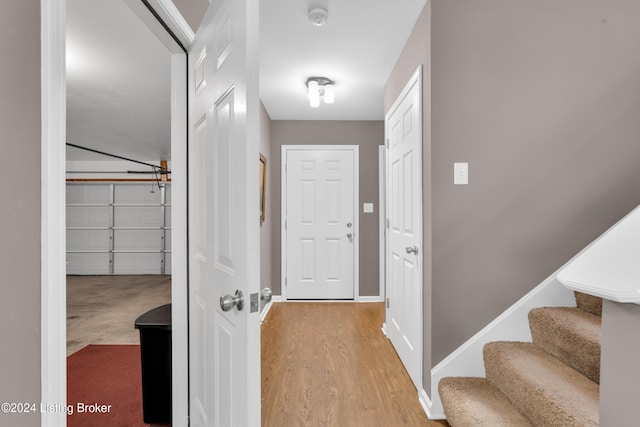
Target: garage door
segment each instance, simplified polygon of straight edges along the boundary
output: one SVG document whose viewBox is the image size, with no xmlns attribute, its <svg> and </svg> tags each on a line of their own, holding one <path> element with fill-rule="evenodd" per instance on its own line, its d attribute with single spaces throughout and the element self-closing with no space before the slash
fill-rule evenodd
<svg viewBox="0 0 640 427">
<path fill-rule="evenodd" d="M 67 183 L 67 274 L 84 275 L 127 274 L 171 274 L 171 187 L 169 183 L 134 183 L 118 182 L 116 183 Z"/>
</svg>

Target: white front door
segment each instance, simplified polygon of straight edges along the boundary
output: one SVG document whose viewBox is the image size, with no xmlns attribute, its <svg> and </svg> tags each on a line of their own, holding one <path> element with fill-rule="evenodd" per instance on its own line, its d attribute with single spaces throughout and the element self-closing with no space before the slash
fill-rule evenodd
<svg viewBox="0 0 640 427">
<path fill-rule="evenodd" d="M 422 389 L 422 152 L 421 69 L 417 70 L 386 116 L 385 129 L 389 148 L 387 168 L 388 189 L 387 194 L 388 241 L 387 246 L 387 303 L 385 330 L 418 390 Z"/>
<path fill-rule="evenodd" d="M 189 192 L 189 350 L 190 426 L 251 427 L 260 425 L 260 364 L 259 313 L 250 307 L 250 294 L 259 295 L 259 185 L 258 118 L 259 110 L 257 52 L 258 30 L 258 0 L 223 0 L 211 2 L 189 53 Z M 227 311 L 222 309 L 221 296 L 235 296 L 238 290 L 242 293 L 244 306 L 234 305 Z"/>
<path fill-rule="evenodd" d="M 355 266 L 357 242 L 357 174 L 358 146 L 324 147 L 284 146 L 283 151 L 285 190 L 284 199 L 285 235 L 285 294 L 287 299 L 355 299 Z"/>
</svg>

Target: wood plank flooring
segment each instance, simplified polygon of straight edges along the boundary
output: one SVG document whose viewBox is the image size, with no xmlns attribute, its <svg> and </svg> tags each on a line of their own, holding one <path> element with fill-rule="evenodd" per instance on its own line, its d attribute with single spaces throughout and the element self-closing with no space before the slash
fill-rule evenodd
<svg viewBox="0 0 640 427">
<path fill-rule="evenodd" d="M 417 392 L 391 344 L 381 331 L 384 318 L 383 303 L 274 303 L 262 326 L 262 426 L 267 427 L 327 426 L 369 427 L 420 426 L 430 427 L 449 426 L 445 421 L 429 421 L 418 401 Z"/>
</svg>

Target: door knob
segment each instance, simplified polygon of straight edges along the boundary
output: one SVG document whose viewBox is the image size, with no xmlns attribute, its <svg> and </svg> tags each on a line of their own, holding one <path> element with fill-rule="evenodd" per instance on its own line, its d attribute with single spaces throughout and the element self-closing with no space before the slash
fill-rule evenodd
<svg viewBox="0 0 640 427">
<path fill-rule="evenodd" d="M 244 301 L 243 294 L 241 290 L 236 290 L 235 296 L 227 295 L 220 297 L 220 306 L 222 310 L 226 312 L 231 310 L 235 306 L 238 311 L 242 311 L 244 307 Z"/>
<path fill-rule="evenodd" d="M 346 235 L 348 239 L 352 239 L 353 238 L 353 234 L 351 233 L 347 233 L 347 235 Z"/>
<path fill-rule="evenodd" d="M 263 304 L 267 304 L 272 301 L 272 296 L 273 294 L 271 289 L 269 288 L 263 288 L 260 292 L 260 298 Z"/>
<path fill-rule="evenodd" d="M 353 227 L 352 226 L 352 223 L 350 222 L 349 222 L 345 225 L 349 228 Z"/>
<path fill-rule="evenodd" d="M 417 246 L 413 245 L 415 246 L 407 246 L 405 249 L 407 254 L 409 254 L 413 253 L 417 255 L 418 254 L 418 250 Z"/>
</svg>

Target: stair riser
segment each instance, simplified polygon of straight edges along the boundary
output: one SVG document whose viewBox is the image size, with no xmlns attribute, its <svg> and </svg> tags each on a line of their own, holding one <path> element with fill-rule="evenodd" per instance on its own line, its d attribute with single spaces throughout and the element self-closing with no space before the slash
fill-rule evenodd
<svg viewBox="0 0 640 427">
<path fill-rule="evenodd" d="M 596 391 L 595 398 L 586 405 L 586 413 L 572 414 L 552 396 L 547 394 L 545 390 L 521 373 L 519 365 L 529 364 L 529 368 L 538 362 L 536 361 L 530 362 L 514 358 L 506 352 L 494 351 L 485 352 L 485 364 L 487 379 L 512 401 L 515 407 L 523 413 L 534 424 L 540 426 L 587 427 L 591 426 L 597 427 L 597 412 L 598 404 Z M 575 376 L 587 381 L 587 379 L 574 372 Z"/>
<path fill-rule="evenodd" d="M 519 412 L 513 406 L 505 396 L 484 378 L 446 378 L 440 381 L 438 388 L 444 405 L 447 410 L 446 414 L 448 422 L 454 427 L 532 427 L 531 423 Z"/>
<path fill-rule="evenodd" d="M 578 292 L 574 292 L 575 297 L 576 301 L 577 307 L 596 316 L 601 317 L 602 313 L 602 298 L 597 297 L 590 295 Z"/>
</svg>

